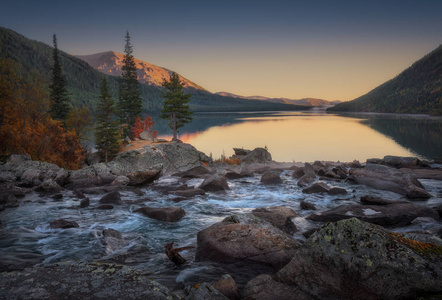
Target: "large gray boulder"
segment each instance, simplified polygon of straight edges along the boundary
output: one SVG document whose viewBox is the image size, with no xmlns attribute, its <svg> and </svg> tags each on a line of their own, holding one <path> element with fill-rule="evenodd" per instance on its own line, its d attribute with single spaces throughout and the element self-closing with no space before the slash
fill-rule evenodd
<svg viewBox="0 0 442 300">
<path fill-rule="evenodd" d="M 271 223 L 277 227 L 281 230 L 289 234 L 292 234 L 297 231 L 296 227 L 292 221 L 291 218 L 298 216 L 295 211 L 288 207 L 278 206 L 274 207 L 267 207 L 257 208 L 252 211 L 253 215 Z"/>
<path fill-rule="evenodd" d="M 0 173 L 5 173 L 6 179 L 10 179 L 14 177 L 19 179 L 25 184 L 31 186 L 37 186 L 46 180 L 51 179 L 55 179 L 57 175 L 61 168 L 55 165 L 55 164 L 38 161 L 32 161 L 28 156 L 18 155 L 11 155 L 7 162 L 4 164 L 0 165 Z"/>
<path fill-rule="evenodd" d="M 351 169 L 349 178 L 356 183 L 370 186 L 377 189 L 393 191 L 414 200 L 421 200 L 433 197 L 423 187 L 421 183 L 413 176 L 407 173 L 397 169 L 382 165 L 374 164 L 367 164 L 366 168 L 358 169 Z"/>
<path fill-rule="evenodd" d="M 212 163 L 211 159 L 191 145 L 183 143 L 160 143 L 162 144 L 146 145 L 139 149 L 126 151 L 116 156 L 113 161 L 107 164 L 112 174 L 119 175 L 125 175 L 139 171 L 144 171 L 150 169 L 155 169 L 160 170 L 163 175 L 167 174 L 168 175 L 186 171 L 201 166 L 205 166 Z"/>
<path fill-rule="evenodd" d="M 206 191 L 222 191 L 229 190 L 230 188 L 227 182 L 227 181 L 226 177 L 218 174 L 215 174 L 208 178 L 203 181 L 198 188 L 203 190 Z"/>
<path fill-rule="evenodd" d="M 272 157 L 271 155 L 266 149 L 258 147 L 253 150 L 242 156 L 236 156 L 242 161 L 240 162 L 257 163 L 267 163 L 272 161 Z"/>
<path fill-rule="evenodd" d="M 278 281 L 288 284 L 297 286 L 314 297 L 320 299 L 414 299 L 419 296 L 426 295 L 439 294 L 442 290 L 442 247 L 432 244 L 426 244 L 407 239 L 397 234 L 389 232 L 381 227 L 360 221 L 355 218 L 325 225 L 316 231 L 297 251 L 291 262 L 278 272 L 275 277 Z"/>
<path fill-rule="evenodd" d="M 68 261 L 54 264 L 38 266 L 20 271 L 0 273 L 0 298 L 13 300 L 14 299 L 138 299 L 161 300 L 170 300 L 174 299 L 166 287 L 150 279 L 148 275 L 139 272 L 127 266 L 98 262 Z"/>
<path fill-rule="evenodd" d="M 244 288 L 243 295 L 243 300 L 308 300 L 312 300 L 312 298 L 302 291 L 299 287 L 291 285 L 287 285 L 277 281 L 272 278 L 272 276 L 265 274 L 256 277 L 248 282 Z"/>
<path fill-rule="evenodd" d="M 197 238 L 197 245 L 196 260 L 210 260 L 225 263 L 241 261 L 248 261 L 266 264 L 276 268 L 280 268 L 286 264 L 291 258 L 295 252 L 295 249 L 299 247 L 300 243 L 268 222 L 256 217 L 251 214 L 238 214 L 226 218 L 222 221 L 214 224 L 198 233 Z"/>
<path fill-rule="evenodd" d="M 435 210 L 408 202 L 402 201 L 398 201 L 383 205 L 370 205 L 346 204 L 339 206 L 330 210 L 308 216 L 307 219 L 314 221 L 331 222 L 355 217 L 363 221 L 384 226 L 402 226 L 409 225 L 415 218 L 422 217 L 429 217 L 438 220 L 439 218 L 438 214 Z"/>
</svg>

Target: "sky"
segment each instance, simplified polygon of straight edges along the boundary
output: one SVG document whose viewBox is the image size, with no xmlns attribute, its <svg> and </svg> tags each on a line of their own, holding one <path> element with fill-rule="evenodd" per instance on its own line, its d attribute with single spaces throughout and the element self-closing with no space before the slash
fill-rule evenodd
<svg viewBox="0 0 442 300">
<path fill-rule="evenodd" d="M 397 75 L 416 61 L 442 44 L 442 0 L 386 0 L 342 1 L 336 0 L 288 1 L 232 0 L 214 1 L 174 1 L 129 1 L 82 1 L 38 1 L 18 0 L 2 3 L 0 11 L 0 26 L 11 29 L 29 38 L 52 45 L 52 35 L 57 34 L 58 48 L 73 55 L 87 55 L 111 50 L 123 53 L 126 30 L 130 33 L 135 57 L 148 62 L 177 72 L 188 79 L 213 92 L 225 91 L 246 96 L 255 95 L 296 99 L 309 97 L 345 101 L 358 97 Z"/>
</svg>

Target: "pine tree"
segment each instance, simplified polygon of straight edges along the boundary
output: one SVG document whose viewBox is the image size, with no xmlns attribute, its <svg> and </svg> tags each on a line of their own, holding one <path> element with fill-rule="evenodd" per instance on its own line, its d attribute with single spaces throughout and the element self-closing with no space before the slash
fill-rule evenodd
<svg viewBox="0 0 442 300">
<path fill-rule="evenodd" d="M 95 131 L 96 146 L 98 150 L 104 154 L 107 163 L 109 156 L 115 155 L 119 150 L 119 124 L 115 114 L 114 102 L 111 97 L 111 95 L 108 90 L 106 77 L 104 78 L 101 84 L 100 91 L 100 99 L 97 108 L 97 123 Z"/>
<path fill-rule="evenodd" d="M 125 38 L 126 43 L 125 48 L 125 53 L 123 61 L 122 74 L 119 81 L 119 97 L 118 106 L 121 124 L 126 124 L 126 129 L 124 134 L 129 134 L 130 127 L 134 126 L 136 117 L 140 115 L 142 110 L 142 103 L 140 95 L 140 91 L 136 67 L 135 60 L 132 54 L 133 52 L 132 46 L 130 43 L 130 37 L 128 31 Z"/>
<path fill-rule="evenodd" d="M 191 94 L 185 94 L 183 90 L 183 85 L 180 81 L 179 76 L 173 71 L 169 80 L 163 80 L 162 86 L 166 88 L 166 92 L 161 95 L 164 99 L 164 106 L 160 116 L 161 118 L 169 120 L 169 125 L 173 132 L 173 140 L 178 140 L 177 133 L 179 132 L 179 128 L 183 127 L 187 123 L 191 122 L 193 118 L 190 116 L 194 113 L 188 108 L 190 106 L 186 104 L 190 101 Z"/>
<path fill-rule="evenodd" d="M 69 99 L 67 90 L 65 77 L 63 76 L 59 59 L 58 52 L 56 35 L 54 33 L 53 38 L 54 47 L 53 54 L 53 65 L 51 69 L 52 75 L 50 85 L 50 114 L 53 119 L 61 121 L 65 121 L 66 117 L 69 112 Z"/>
</svg>

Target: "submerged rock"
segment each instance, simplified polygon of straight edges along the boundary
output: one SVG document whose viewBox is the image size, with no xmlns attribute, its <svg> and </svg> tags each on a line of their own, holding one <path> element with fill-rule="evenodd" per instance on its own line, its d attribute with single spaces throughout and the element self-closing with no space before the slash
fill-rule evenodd
<svg viewBox="0 0 442 300">
<path fill-rule="evenodd" d="M 0 273 L 0 292 L 1 298 L 10 299 L 127 299 L 172 300 L 172 296 L 166 287 L 152 280 L 145 274 L 139 272 L 127 266 L 97 262 L 68 261 L 54 264 L 39 266 L 20 271 L 5 273 Z"/>
<path fill-rule="evenodd" d="M 50 223 L 50 227 L 55 229 L 56 228 L 66 229 L 71 228 L 79 228 L 79 227 L 78 223 L 74 221 L 70 221 L 62 219 L 58 219 L 51 222 Z"/>
<path fill-rule="evenodd" d="M 222 221 L 214 224 L 198 233 L 197 238 L 197 245 L 196 260 L 211 260 L 223 263 L 242 261 L 246 261 L 262 263 L 278 268 L 282 267 L 290 260 L 294 253 L 296 248 L 300 247 L 300 243 L 269 223 L 250 214 L 238 214 L 226 218 Z"/>
<path fill-rule="evenodd" d="M 134 211 L 141 213 L 146 216 L 150 218 L 162 221 L 171 222 L 176 222 L 180 220 L 181 218 L 185 216 L 185 212 L 182 208 L 178 207 L 165 207 L 161 208 L 153 207 L 143 207 L 136 210 Z"/>
<path fill-rule="evenodd" d="M 404 238 L 397 234 L 389 232 L 381 227 L 360 221 L 354 218 L 326 224 L 316 231 L 297 251 L 291 262 L 276 274 L 276 279 L 283 283 L 297 286 L 314 297 L 321 299 L 413 299 L 418 296 L 436 294 L 442 290 L 442 247 L 432 244 L 425 244 Z"/>
<path fill-rule="evenodd" d="M 261 180 L 261 182 L 267 185 L 271 185 L 280 184 L 282 183 L 282 180 L 278 172 L 272 170 L 268 170 L 262 175 Z"/>
<path fill-rule="evenodd" d="M 121 204 L 121 198 L 119 192 L 115 191 L 111 191 L 113 192 L 110 192 L 101 198 L 99 201 L 100 204 Z"/>
</svg>

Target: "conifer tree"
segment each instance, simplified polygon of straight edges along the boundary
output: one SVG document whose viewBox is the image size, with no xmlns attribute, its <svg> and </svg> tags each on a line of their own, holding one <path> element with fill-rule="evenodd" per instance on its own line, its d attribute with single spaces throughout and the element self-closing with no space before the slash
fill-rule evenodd
<svg viewBox="0 0 442 300">
<path fill-rule="evenodd" d="M 183 90 L 183 85 L 180 81 L 179 76 L 173 71 L 169 80 L 163 80 L 162 86 L 166 88 L 166 92 L 161 95 L 164 99 L 164 106 L 160 116 L 161 118 L 169 120 L 169 125 L 173 132 L 173 141 L 178 139 L 177 135 L 179 131 L 179 128 L 183 127 L 187 123 L 191 122 L 193 118 L 190 116 L 194 113 L 188 108 L 190 106 L 186 104 L 190 101 L 191 94 L 185 94 Z"/>
<path fill-rule="evenodd" d="M 53 38 L 54 47 L 53 54 L 53 65 L 51 69 L 52 73 L 50 85 L 50 114 L 53 119 L 61 121 L 65 121 L 66 117 L 69 112 L 69 100 L 68 93 L 66 87 L 66 81 L 62 73 L 61 66 L 59 59 L 56 35 L 54 33 Z"/>
<path fill-rule="evenodd" d="M 124 134 L 128 135 L 132 126 L 134 126 L 136 117 L 140 115 L 142 110 L 142 103 L 141 99 L 136 67 L 135 60 L 132 54 L 133 50 L 132 46 L 130 43 L 130 37 L 127 31 L 125 39 L 126 43 L 124 52 L 125 52 L 122 69 L 122 75 L 119 81 L 119 97 L 118 106 L 121 124 L 126 124 Z"/>
<path fill-rule="evenodd" d="M 107 163 L 109 156 L 115 155 L 119 150 L 119 124 L 115 114 L 114 102 L 108 90 L 106 77 L 104 78 L 101 84 L 100 91 L 100 99 L 97 108 L 97 123 L 95 131 L 96 146 L 98 150 L 104 154 Z"/>
</svg>

